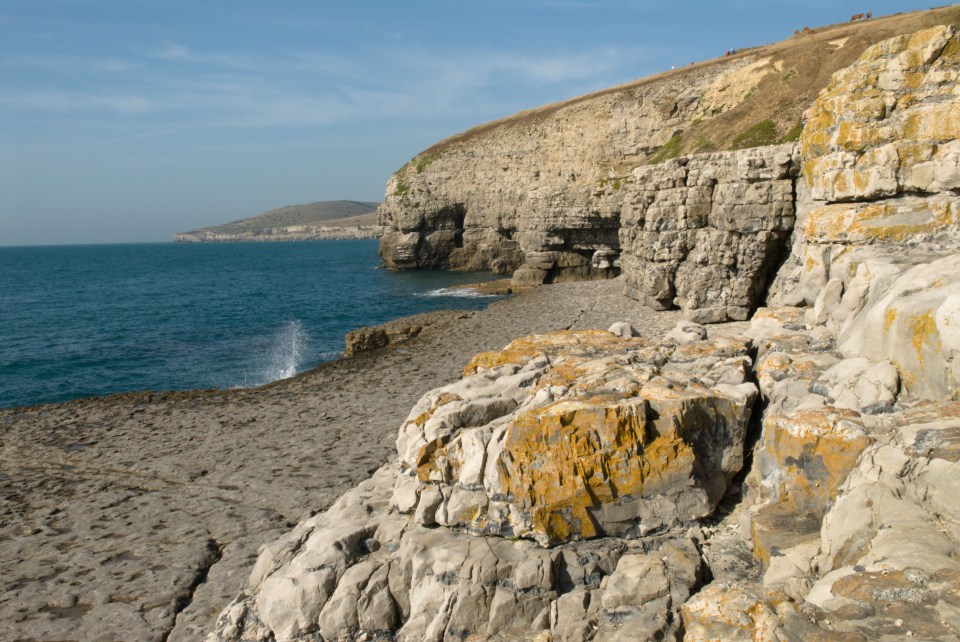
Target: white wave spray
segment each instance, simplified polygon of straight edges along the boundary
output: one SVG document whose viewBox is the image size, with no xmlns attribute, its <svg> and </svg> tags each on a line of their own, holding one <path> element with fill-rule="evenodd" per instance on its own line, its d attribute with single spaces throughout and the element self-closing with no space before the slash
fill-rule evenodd
<svg viewBox="0 0 960 642">
<path fill-rule="evenodd" d="M 292 377 L 297 373 L 307 348 L 308 336 L 300 320 L 294 320 L 285 324 L 274 336 L 269 353 L 269 360 L 266 367 L 265 377 L 267 381 L 275 381 Z"/>
<path fill-rule="evenodd" d="M 434 297 L 472 298 L 496 298 L 498 295 L 485 294 L 471 288 L 440 288 L 422 293 L 418 293 L 417 296 Z"/>
</svg>

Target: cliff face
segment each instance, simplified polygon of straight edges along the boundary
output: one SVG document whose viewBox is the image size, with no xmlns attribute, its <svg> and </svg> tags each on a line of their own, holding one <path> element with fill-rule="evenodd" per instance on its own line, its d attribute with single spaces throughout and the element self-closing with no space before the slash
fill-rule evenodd
<svg viewBox="0 0 960 642">
<path fill-rule="evenodd" d="M 714 83 L 756 62 L 751 57 L 675 76 L 632 89 L 580 101 L 542 117 L 531 117 L 488 130 L 470 141 L 423 153 L 391 178 L 384 203 L 378 211 L 380 223 L 389 229 L 381 242 L 381 254 L 389 268 L 444 267 L 512 272 L 524 264 L 541 271 L 534 283 L 615 275 L 619 251 L 620 199 L 615 192 L 626 180 L 624 168 L 638 164 L 669 142 L 674 132 L 703 113 L 703 96 Z"/>
<path fill-rule="evenodd" d="M 957 7 L 827 29 L 709 63 L 699 64 L 569 102 L 534 110 L 463 133 L 422 152 L 390 179 L 378 217 L 385 230 L 379 249 L 387 267 L 402 269 L 423 268 L 484 269 L 513 274 L 515 286 L 610 277 L 625 272 L 633 294 L 659 308 L 678 306 L 700 320 L 744 319 L 757 305 L 771 275 L 786 253 L 786 240 L 793 226 L 794 180 L 799 170 L 798 155 L 789 148 L 718 155 L 705 153 L 789 142 L 799 137 L 801 113 L 830 81 L 830 74 L 852 63 L 863 49 L 883 38 L 960 17 Z M 696 153 L 693 160 L 669 161 L 682 153 Z"/>
<path fill-rule="evenodd" d="M 812 108 L 812 115 L 802 138 L 803 174 L 800 218 L 790 261 L 784 266 L 772 291 L 773 301 L 813 306 L 814 322 L 826 325 L 837 334 L 842 351 L 891 360 L 906 374 L 905 385 L 913 394 L 930 398 L 955 397 L 960 377 L 960 194 L 960 50 L 955 27 L 941 27 L 887 41 L 867 50 L 856 64 L 837 75 Z"/>
</svg>

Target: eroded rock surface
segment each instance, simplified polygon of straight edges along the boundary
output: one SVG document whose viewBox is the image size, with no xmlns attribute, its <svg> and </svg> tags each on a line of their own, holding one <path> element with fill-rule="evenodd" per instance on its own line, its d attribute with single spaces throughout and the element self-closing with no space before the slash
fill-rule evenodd
<svg viewBox="0 0 960 642">
<path fill-rule="evenodd" d="M 747 341 L 721 338 L 682 345 L 619 338 L 606 331 L 558 333 L 518 339 L 501 351 L 477 355 L 467 367 L 464 380 L 430 392 L 415 406 L 398 434 L 398 452 L 407 474 L 399 478 L 396 505 L 403 512 L 412 512 L 419 523 L 462 527 L 479 534 L 530 537 L 545 545 L 601 535 L 636 536 L 709 516 L 742 466 L 743 443 L 757 390 L 746 378 L 751 365 Z"/>
<path fill-rule="evenodd" d="M 685 640 L 960 640 L 960 411 L 957 381 L 958 222 L 956 174 L 958 29 L 949 25 L 886 41 L 867 51 L 819 97 L 802 137 L 800 181 L 793 147 L 697 157 L 634 172 L 643 181 L 598 187 L 605 235 L 615 211 L 633 218 L 620 261 L 628 282 L 652 304 L 677 304 L 704 322 L 746 318 L 767 274 L 753 241 L 785 238 L 794 215 L 793 253 L 779 271 L 768 305 L 746 322 L 707 330 L 689 320 L 655 334 L 628 319 L 610 329 L 533 335 L 472 358 L 461 379 L 424 395 L 399 428 L 398 461 L 263 552 L 248 586 L 219 620 L 215 640 L 400 639 Z M 593 240 L 566 255 L 589 217 L 568 228 L 530 226 L 514 245 L 488 238 L 491 261 L 529 259 L 518 275 L 546 280 L 588 275 L 611 255 Z M 469 256 L 464 210 L 440 208 L 438 216 L 451 225 L 409 229 L 408 258 Z"/>
<path fill-rule="evenodd" d="M 742 464 L 743 441 L 757 387 L 745 381 L 750 365 L 747 341 L 720 337 L 681 344 L 618 337 L 608 331 L 566 331 L 518 339 L 501 351 L 481 353 L 469 363 L 463 380 L 425 394 L 400 429 L 397 461 L 262 552 L 244 593 L 221 615 L 215 640 L 350 638 L 388 634 L 402 640 L 434 640 L 516 635 L 521 640 L 544 631 L 560 641 L 674 638 L 680 631 L 679 608 L 703 581 L 697 530 L 687 528 L 712 512 Z"/>
<path fill-rule="evenodd" d="M 779 276 L 772 295 L 776 301 L 814 306 L 811 323 L 827 325 L 837 336 L 842 353 L 889 360 L 898 367 L 908 392 L 932 400 L 956 395 L 960 378 L 960 337 L 956 321 L 960 307 L 960 107 L 957 79 L 960 75 L 960 50 L 956 26 L 943 26 L 888 40 L 867 50 L 855 64 L 838 74 L 813 106 L 802 140 L 803 193 L 792 259 Z"/>
<path fill-rule="evenodd" d="M 628 284 L 628 293 L 658 309 L 681 307 L 691 319 L 707 322 L 747 319 L 757 305 L 786 249 L 787 240 L 794 225 L 794 182 L 799 170 L 799 153 L 795 144 L 731 152 L 699 155 L 633 170 L 631 183 L 622 189 L 621 265 Z"/>
</svg>

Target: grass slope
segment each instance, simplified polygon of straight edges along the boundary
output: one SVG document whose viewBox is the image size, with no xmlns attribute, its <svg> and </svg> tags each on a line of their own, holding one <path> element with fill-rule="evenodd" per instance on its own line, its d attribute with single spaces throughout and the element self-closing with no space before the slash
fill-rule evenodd
<svg viewBox="0 0 960 642">
<path fill-rule="evenodd" d="M 741 49 L 733 57 L 722 56 L 565 101 L 525 111 L 503 119 L 483 124 L 439 142 L 418 155 L 417 159 L 434 157 L 451 146 L 467 143 L 497 128 L 517 126 L 542 121 L 558 111 L 578 103 L 613 94 L 629 94 L 666 78 L 679 77 L 716 65 L 722 65 L 745 56 L 768 59 L 779 71 L 763 78 L 755 89 L 737 106 L 713 117 L 689 124 L 670 144 L 670 148 L 653 153 L 648 162 L 700 151 L 719 151 L 794 140 L 798 135 L 802 111 L 811 105 L 821 89 L 827 86 L 833 73 L 852 64 L 867 47 L 886 39 L 937 25 L 960 23 L 960 4 L 940 8 L 875 18 L 870 20 L 826 26 L 803 32 L 804 25 L 796 25 L 798 33 L 784 41 L 768 45 Z"/>
</svg>

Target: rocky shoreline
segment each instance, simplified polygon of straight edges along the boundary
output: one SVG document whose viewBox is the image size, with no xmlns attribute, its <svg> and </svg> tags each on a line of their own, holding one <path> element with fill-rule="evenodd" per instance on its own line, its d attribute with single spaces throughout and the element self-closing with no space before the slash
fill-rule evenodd
<svg viewBox="0 0 960 642">
<path fill-rule="evenodd" d="M 231 242 L 265 242 L 327 240 L 352 240 L 379 239 L 384 229 L 378 225 L 332 226 L 301 226 L 293 228 L 269 228 L 240 232 L 196 231 L 175 234 L 175 243 Z"/>
<path fill-rule="evenodd" d="M 300 521 L 328 508 L 341 494 L 360 483 L 394 455 L 397 427 L 422 393 L 455 379 L 475 353 L 502 347 L 516 336 L 561 329 L 592 329 L 628 317 L 650 337 L 664 333 L 680 319 L 676 312 L 655 312 L 622 295 L 621 281 L 545 286 L 496 303 L 468 317 L 428 327 L 407 342 L 326 364 L 308 373 L 258 389 L 125 394 L 53 405 L 0 410 L 0 578 L 0 640 L 201 640 L 211 631 L 218 613 L 243 589 L 260 547 L 276 539 Z"/>
</svg>

